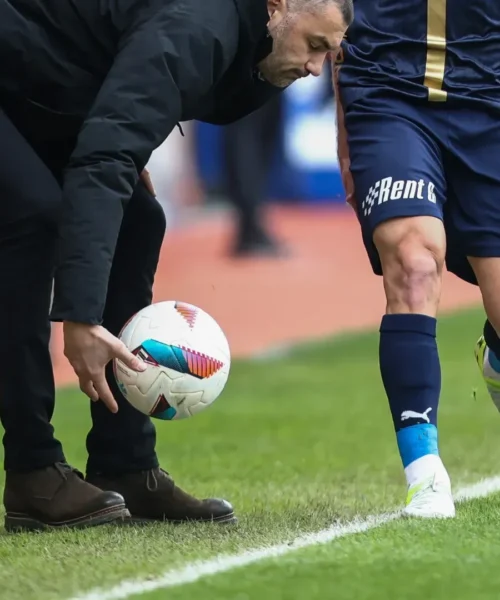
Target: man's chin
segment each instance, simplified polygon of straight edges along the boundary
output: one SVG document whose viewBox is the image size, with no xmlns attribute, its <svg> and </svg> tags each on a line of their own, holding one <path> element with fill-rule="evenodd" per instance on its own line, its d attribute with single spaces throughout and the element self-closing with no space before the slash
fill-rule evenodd
<svg viewBox="0 0 500 600">
<path fill-rule="evenodd" d="M 280 82 L 280 84 L 275 86 L 284 89 L 288 88 L 291 85 L 299 79 L 297 78 L 290 78 L 288 79 Z"/>
<path fill-rule="evenodd" d="M 282 78 L 278 79 L 266 79 L 266 81 L 275 87 L 279 88 L 284 89 L 290 86 L 293 82 L 297 80 L 296 78 Z"/>
</svg>

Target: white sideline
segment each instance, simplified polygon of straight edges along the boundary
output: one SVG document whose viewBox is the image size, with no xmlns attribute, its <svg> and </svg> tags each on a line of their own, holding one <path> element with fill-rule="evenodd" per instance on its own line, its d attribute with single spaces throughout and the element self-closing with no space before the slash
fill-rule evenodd
<svg viewBox="0 0 500 600">
<path fill-rule="evenodd" d="M 212 559 L 196 561 L 166 572 L 155 578 L 124 581 L 116 586 L 109 589 L 95 589 L 87 593 L 73 597 L 67 600 L 122 600 L 156 590 L 189 584 L 203 578 L 222 573 L 263 560 L 282 556 L 306 547 L 328 543 L 334 539 L 370 530 L 401 517 L 402 513 L 399 511 L 357 519 L 342 525 L 334 525 L 316 533 L 302 535 L 287 543 L 247 551 L 233 555 L 221 555 Z M 455 494 L 456 501 L 461 502 L 484 497 L 500 491 L 500 475 L 482 480 L 474 484 L 460 488 Z"/>
</svg>

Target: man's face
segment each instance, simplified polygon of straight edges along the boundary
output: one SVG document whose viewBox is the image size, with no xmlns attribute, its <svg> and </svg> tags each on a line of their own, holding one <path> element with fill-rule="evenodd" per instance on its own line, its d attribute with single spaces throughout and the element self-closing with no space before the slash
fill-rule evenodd
<svg viewBox="0 0 500 600">
<path fill-rule="evenodd" d="M 286 87 L 298 79 L 310 75 L 319 76 L 328 53 L 336 54 L 345 33 L 346 29 L 341 13 L 335 3 L 328 4 L 317 11 L 311 11 L 289 12 L 286 7 L 286 2 L 279 1 L 275 3 L 276 9 L 270 13 L 269 31 L 273 39 L 273 52 L 260 62 L 258 66 L 263 77 L 270 83 L 278 87 Z"/>
</svg>

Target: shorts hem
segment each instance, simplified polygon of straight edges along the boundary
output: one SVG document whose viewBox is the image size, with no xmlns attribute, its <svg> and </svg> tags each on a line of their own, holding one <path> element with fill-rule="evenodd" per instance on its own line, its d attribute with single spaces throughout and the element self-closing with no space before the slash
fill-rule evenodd
<svg viewBox="0 0 500 600">
<path fill-rule="evenodd" d="M 443 216 L 438 207 L 434 205 L 431 205 L 425 208 L 421 207 L 408 208 L 398 211 L 379 211 L 379 213 L 361 220 L 362 227 L 367 231 L 373 232 L 379 224 L 395 219 L 417 217 L 433 217 L 443 221 Z"/>
<path fill-rule="evenodd" d="M 486 243 L 467 245 L 469 244 L 464 244 L 464 254 L 466 257 L 477 258 L 500 258 L 500 240 L 496 239 L 495 245 Z"/>
</svg>

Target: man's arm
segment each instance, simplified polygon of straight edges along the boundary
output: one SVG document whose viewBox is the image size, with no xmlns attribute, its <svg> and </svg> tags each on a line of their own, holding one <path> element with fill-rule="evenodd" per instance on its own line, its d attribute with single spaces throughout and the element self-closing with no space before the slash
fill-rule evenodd
<svg viewBox="0 0 500 600">
<path fill-rule="evenodd" d="M 333 75 L 332 82 L 334 90 L 335 101 L 337 121 L 337 151 L 340 169 L 344 188 L 346 195 L 346 202 L 352 206 L 356 211 L 356 204 L 354 196 L 354 185 L 350 168 L 350 161 L 347 131 L 345 125 L 344 113 L 340 95 L 339 82 L 339 65 L 334 64 L 332 71 Z"/>
<path fill-rule="evenodd" d="M 153 152 L 166 138 L 181 118 L 184 99 L 200 97 L 209 90 L 217 74 L 213 57 L 218 43 L 209 28 L 186 15 L 172 16 L 171 8 L 129 34 L 122 44 L 115 61 L 80 132 L 77 143 L 64 177 L 58 267 L 55 276 L 55 291 L 51 319 L 93 324 L 101 324 L 106 297 L 109 274 L 125 206 L 132 195 L 140 174 Z"/>
<path fill-rule="evenodd" d="M 336 109 L 337 123 L 338 138 L 337 140 L 338 146 L 337 150 L 339 161 L 349 161 L 349 152 L 347 140 L 347 132 L 345 127 L 343 107 L 341 103 L 338 80 L 338 67 L 334 66 L 333 71 L 333 82 L 335 102 Z"/>
</svg>

